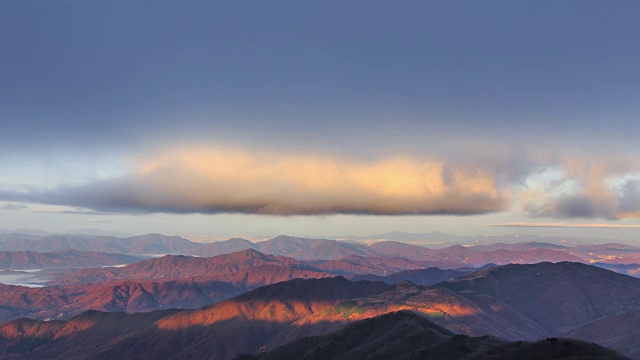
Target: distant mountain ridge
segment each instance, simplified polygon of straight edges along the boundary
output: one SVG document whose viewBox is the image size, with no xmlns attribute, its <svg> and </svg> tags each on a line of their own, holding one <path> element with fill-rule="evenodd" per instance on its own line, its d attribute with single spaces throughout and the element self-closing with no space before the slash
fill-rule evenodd
<svg viewBox="0 0 640 360">
<path fill-rule="evenodd" d="M 142 254 L 146 255 L 174 253 L 182 253 L 188 248 L 194 246 L 195 243 L 181 237 L 152 234 L 122 238 L 107 236 L 63 235 L 36 236 L 20 234 L 0 234 L 0 251 L 35 251 L 42 252 L 61 251 L 71 249 L 82 251 L 88 251 L 127 254 Z"/>
<path fill-rule="evenodd" d="M 31 251 L 0 252 L 0 270 L 47 269 L 84 268 L 89 267 L 112 266 L 114 265 L 129 264 L 143 260 L 143 258 L 122 254 L 106 253 L 86 251 L 81 251 L 71 249 L 62 251 L 56 251 L 48 253 L 43 253 Z"/>
<path fill-rule="evenodd" d="M 640 248 L 619 244 L 581 245 L 573 247 L 537 241 L 514 243 L 494 242 L 488 245 L 465 246 L 455 245 L 435 249 L 391 240 L 376 242 L 369 244 L 322 239 L 299 238 L 281 235 L 266 241 L 254 242 L 238 238 L 210 243 L 196 243 L 180 237 L 152 234 L 123 238 L 104 236 L 60 235 L 40 236 L 21 234 L 0 234 L 0 251 L 27 251 L 48 252 L 72 249 L 76 250 L 151 256 L 168 254 L 201 256 L 209 257 L 251 249 L 267 254 L 287 256 L 306 261 L 321 260 L 334 260 L 352 256 L 372 257 L 391 256 L 401 257 L 416 261 L 429 262 L 429 266 L 436 266 L 442 268 L 479 267 L 489 263 L 494 263 L 499 265 L 511 263 L 533 263 L 545 261 L 599 262 L 617 264 L 640 263 Z"/>
</svg>

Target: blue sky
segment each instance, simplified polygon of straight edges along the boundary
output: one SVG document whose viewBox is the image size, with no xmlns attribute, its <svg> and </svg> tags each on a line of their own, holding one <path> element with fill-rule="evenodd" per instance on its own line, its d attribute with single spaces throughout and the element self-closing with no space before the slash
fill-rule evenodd
<svg viewBox="0 0 640 360">
<path fill-rule="evenodd" d="M 89 226 L 132 232 L 239 234 L 366 234 L 394 230 L 489 234 L 526 230 L 487 225 L 509 223 L 640 225 L 640 144 L 640 88 L 638 3 L 634 1 L 439 2 L 407 1 L 239 2 L 235 1 L 37 2 L 8 1 L 0 3 L 0 41 L 3 45 L 0 80 L 0 228 L 33 227 L 56 231 Z M 597 229 L 604 234 L 635 239 L 637 230 Z M 561 228 L 526 228 L 551 234 Z"/>
</svg>

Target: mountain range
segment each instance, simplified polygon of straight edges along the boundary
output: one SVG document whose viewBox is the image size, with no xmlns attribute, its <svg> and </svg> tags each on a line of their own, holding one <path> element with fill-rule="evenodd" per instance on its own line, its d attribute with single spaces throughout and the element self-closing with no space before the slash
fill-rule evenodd
<svg viewBox="0 0 640 360">
<path fill-rule="evenodd" d="M 262 287 L 230 299 L 195 310 L 161 310 L 145 314 L 101 313 L 92 312 L 81 314 L 64 321 L 39 322 L 25 319 L 15 320 L 0 326 L 0 341 L 6 353 L 17 359 L 34 359 L 91 358 L 99 359 L 114 358 L 206 358 L 229 359 L 244 353 L 273 350 L 294 340 L 339 331 L 352 323 L 399 311 L 407 310 L 461 335 L 475 337 L 488 335 L 505 339 L 492 344 L 513 347 L 504 354 L 518 353 L 518 346 L 529 347 L 527 343 L 513 344 L 504 341 L 538 340 L 562 335 L 609 345 L 636 359 L 640 345 L 639 333 L 633 331 L 625 332 L 626 338 L 621 340 L 619 331 L 603 332 L 595 340 L 590 325 L 602 330 L 597 321 L 603 321 L 613 328 L 623 325 L 631 329 L 640 306 L 640 280 L 581 263 L 542 263 L 530 265 L 508 265 L 489 268 L 426 287 L 404 281 L 391 286 L 382 282 L 352 282 L 341 277 L 308 280 L 296 279 Z M 556 349 L 555 345 L 543 342 L 524 352 L 540 349 Z M 583 348 L 583 343 L 570 342 L 578 348 Z"/>
<path fill-rule="evenodd" d="M 37 236 L 33 235 L 5 233 L 0 235 L 0 251 L 30 251 L 43 252 L 62 251 L 72 249 L 76 250 L 148 256 L 170 254 L 209 257 L 251 249 L 267 254 L 291 257 L 304 261 L 331 260 L 339 259 L 349 256 L 374 257 L 383 257 L 394 256 L 421 262 L 442 268 L 477 267 L 490 263 L 498 264 L 570 261 L 574 262 L 624 264 L 640 263 L 640 249 L 629 245 L 613 244 L 568 246 L 541 242 L 507 243 L 494 242 L 489 245 L 478 245 L 466 246 L 454 245 L 437 249 L 395 241 L 382 241 L 369 244 L 322 239 L 312 239 L 283 236 L 260 242 L 254 242 L 237 238 L 211 243 L 195 243 L 183 238 L 153 234 L 124 238 L 104 236 L 64 235 Z"/>
<path fill-rule="evenodd" d="M 0 269 L 7 270 L 57 269 L 80 268 L 96 267 L 129 264 L 143 260 L 145 258 L 121 254 L 108 253 L 88 251 L 80 251 L 73 249 L 43 253 L 32 251 L 0 252 Z"/>
</svg>

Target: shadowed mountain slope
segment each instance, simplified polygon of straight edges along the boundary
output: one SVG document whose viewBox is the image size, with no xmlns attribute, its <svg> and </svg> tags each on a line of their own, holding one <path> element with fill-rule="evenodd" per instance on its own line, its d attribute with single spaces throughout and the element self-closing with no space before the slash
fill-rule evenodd
<svg viewBox="0 0 640 360">
<path fill-rule="evenodd" d="M 635 359 L 640 359 L 640 309 L 636 309 L 631 311 L 602 318 L 563 333 L 562 335 L 586 341 L 592 342 L 615 349 Z"/>
<path fill-rule="evenodd" d="M 470 337 L 463 335 L 456 335 L 450 331 L 424 318 L 410 312 L 404 311 L 388 314 L 354 323 L 339 331 L 321 336 L 298 339 L 267 353 L 240 356 L 235 360 L 283 360 L 296 359 L 319 360 L 343 360 L 358 359 L 377 360 L 400 359 L 407 360 L 414 359 L 418 360 L 500 359 L 504 360 L 541 359 L 626 359 L 613 351 L 596 345 L 569 339 L 549 339 L 534 343 L 520 342 L 508 342 L 494 337 Z"/>
<path fill-rule="evenodd" d="M 118 280 L 104 283 L 84 284 L 38 288 L 29 288 L 21 286 L 0 285 L 0 322 L 23 317 L 27 317 L 35 319 L 65 319 L 89 310 L 95 310 L 113 312 L 126 312 L 130 313 L 170 308 L 195 308 L 228 299 L 245 291 L 226 282 L 199 282 L 184 280 L 160 281 L 144 281 Z"/>
<path fill-rule="evenodd" d="M 447 288 L 482 306 L 485 310 L 500 309 L 507 306 L 539 324 L 546 332 L 555 334 L 602 317 L 618 314 L 640 307 L 640 279 L 620 274 L 593 266 L 577 263 L 565 262 L 561 263 L 543 263 L 527 265 L 508 265 L 482 270 L 436 286 L 442 288 Z"/>
<path fill-rule="evenodd" d="M 367 280 L 368 281 L 382 281 L 389 284 L 395 284 L 404 281 L 409 281 L 414 284 L 418 285 L 427 286 L 435 284 L 440 282 L 454 279 L 465 275 L 474 271 L 470 270 L 444 270 L 434 267 L 430 267 L 432 268 L 401 271 L 386 276 L 368 275 L 355 275 L 347 276 L 347 278 L 353 281 Z"/>
</svg>

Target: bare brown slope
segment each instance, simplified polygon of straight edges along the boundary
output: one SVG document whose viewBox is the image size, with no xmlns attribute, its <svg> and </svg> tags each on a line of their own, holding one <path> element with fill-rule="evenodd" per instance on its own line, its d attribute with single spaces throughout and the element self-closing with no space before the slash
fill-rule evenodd
<svg viewBox="0 0 640 360">
<path fill-rule="evenodd" d="M 269 353 L 241 356 L 236 360 L 284 360 L 295 359 L 318 360 L 345 360 L 356 359 L 379 360 L 424 360 L 499 359 L 504 360 L 543 359 L 626 359 L 615 352 L 596 345 L 568 339 L 549 339 L 534 343 L 519 342 L 511 343 L 492 337 L 470 337 L 456 334 L 424 318 L 410 312 L 402 311 L 357 322 L 339 331 L 317 337 L 309 337 L 295 340 Z"/>
<path fill-rule="evenodd" d="M 188 359 L 196 358 L 227 359 L 240 353 L 257 351 L 273 334 L 289 326 L 294 321 L 318 312 L 350 298 L 368 296 L 388 287 L 384 283 L 352 282 L 342 278 L 311 280 L 294 280 L 264 287 L 229 300 L 201 309 L 174 313 L 156 312 L 148 314 L 152 319 L 148 321 L 144 314 L 100 314 L 98 319 L 89 318 L 84 314 L 68 320 L 62 328 L 55 333 L 54 339 L 43 338 L 44 345 L 38 348 L 8 347 L 8 351 L 16 353 L 15 359 L 103 359 L 122 358 L 155 359 L 165 358 Z M 0 342 L 16 343 L 16 337 L 24 343 L 28 340 L 28 334 L 20 329 L 19 322 L 6 324 L 12 335 L 9 340 L 2 338 Z M 130 329 L 128 324 L 135 319 L 146 326 L 136 325 Z M 103 331 L 111 336 L 99 336 Z"/>
<path fill-rule="evenodd" d="M 171 255 L 139 262 L 120 268 L 87 269 L 72 273 L 57 279 L 55 283 L 59 284 L 83 282 L 96 282 L 120 279 L 142 279 L 147 280 L 170 279 L 185 279 L 183 278 L 229 281 L 234 278 L 242 278 L 249 277 L 248 273 L 264 266 L 270 266 L 269 270 L 286 268 L 300 276 L 294 277 L 325 277 L 329 275 L 309 265 L 292 258 L 263 254 L 251 248 L 240 252 L 207 258 L 194 257 L 178 255 Z M 278 281 L 290 280 L 289 274 Z"/>
<path fill-rule="evenodd" d="M 38 288 L 30 288 L 19 286 L 0 285 L 0 322 L 23 317 L 27 317 L 35 319 L 65 319 L 89 310 L 96 310 L 114 312 L 124 311 L 129 313 L 170 308 L 195 308 L 228 299 L 245 291 L 228 283 L 218 282 L 199 282 L 184 280 L 162 281 L 142 281 L 120 280 L 105 283 L 83 284 Z"/>
</svg>

